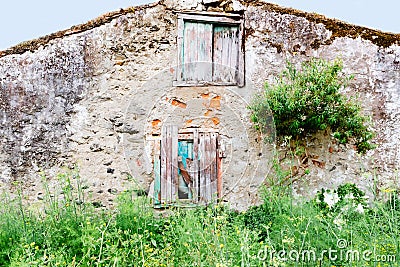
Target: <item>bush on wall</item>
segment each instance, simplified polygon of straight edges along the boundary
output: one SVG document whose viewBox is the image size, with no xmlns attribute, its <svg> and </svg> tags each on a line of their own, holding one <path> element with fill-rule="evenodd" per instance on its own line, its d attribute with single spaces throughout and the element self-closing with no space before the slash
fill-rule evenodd
<svg viewBox="0 0 400 267">
<path fill-rule="evenodd" d="M 355 99 L 351 99 L 340 93 L 340 89 L 345 88 L 354 77 L 344 75 L 342 71 L 343 65 L 339 59 L 331 62 L 320 59 L 314 59 L 301 63 L 301 69 L 297 70 L 293 64 L 287 63 L 286 69 L 281 72 L 274 84 L 266 83 L 264 92 L 256 96 L 249 107 L 252 112 L 251 119 L 257 129 L 269 129 L 266 110 L 271 110 L 274 118 L 276 130 L 278 137 L 288 136 L 298 140 L 308 134 L 312 134 L 329 128 L 333 132 L 336 139 L 343 144 L 353 141 L 359 153 L 364 153 L 375 146 L 370 142 L 374 135 L 367 125 L 368 118 L 361 113 L 361 106 Z"/>
</svg>

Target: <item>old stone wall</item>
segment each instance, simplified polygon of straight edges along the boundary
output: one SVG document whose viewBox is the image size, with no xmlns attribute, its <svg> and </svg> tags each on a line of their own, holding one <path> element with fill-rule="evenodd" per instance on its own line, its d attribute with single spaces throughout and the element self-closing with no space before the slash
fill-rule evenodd
<svg viewBox="0 0 400 267">
<path fill-rule="evenodd" d="M 373 189 L 376 183 L 379 188 L 398 187 L 399 177 L 397 173 L 400 161 L 399 103 L 400 89 L 400 50 L 398 43 L 394 42 L 386 47 L 376 45 L 376 39 L 381 38 L 377 32 L 371 41 L 360 37 L 369 30 L 359 27 L 359 37 L 355 37 L 349 32 L 348 36 L 338 36 L 337 31 L 341 30 L 345 32 L 346 26 L 331 32 L 332 23 L 321 19 L 319 24 L 314 22 L 319 18 L 310 19 L 309 14 L 301 14 L 293 15 L 292 9 L 282 13 L 280 9 L 275 6 L 268 8 L 261 8 L 253 6 L 246 9 L 247 30 L 252 32 L 246 43 L 247 57 L 251 62 L 247 68 L 248 74 L 260 87 L 265 80 L 272 82 L 287 60 L 298 64 L 312 57 L 322 58 L 330 60 L 342 58 L 346 74 L 355 74 L 355 78 L 350 86 L 343 91 L 346 95 L 359 97 L 365 113 L 373 118 L 373 127 L 377 134 L 375 141 L 378 147 L 364 156 L 358 155 L 350 145 L 346 147 L 339 145 L 328 135 L 311 138 L 307 141 L 310 154 L 315 157 L 316 161 L 310 161 L 305 167 L 312 171 L 307 176 L 300 172 L 297 176 L 294 183 L 296 192 L 302 194 L 313 192 L 322 187 L 329 188 L 335 188 L 340 184 L 346 182 L 355 182 L 372 195 L 372 190 L 379 193 L 379 189 Z M 300 165 L 289 158 L 287 164 Z M 397 39 L 396 35 L 385 39 Z"/>
<path fill-rule="evenodd" d="M 43 193 L 40 172 L 45 170 L 52 183 L 57 173 L 63 171 L 63 167 L 72 168 L 77 165 L 84 185 L 94 201 L 107 205 L 111 204 L 115 194 L 119 191 L 132 188 L 132 176 L 125 158 L 122 142 L 124 134 L 130 135 L 133 143 L 143 141 L 143 131 L 147 113 L 146 105 L 153 102 L 153 95 L 143 99 L 138 95 L 130 95 L 147 80 L 172 64 L 175 59 L 175 37 L 172 33 L 175 29 L 175 15 L 171 12 L 166 12 L 162 4 L 146 8 L 139 8 L 118 16 L 106 23 L 78 33 L 53 39 L 32 52 L 28 51 L 21 54 L 12 54 L 2 57 L 0 65 L 2 120 L 1 136 L 3 141 L 1 170 L 3 186 L 7 188 L 12 180 L 22 180 L 31 199 L 36 199 L 36 194 Z M 124 118 L 128 105 L 134 101 L 130 120 Z"/>
<path fill-rule="evenodd" d="M 246 106 L 256 92 L 262 89 L 264 81 L 272 81 L 289 60 L 297 64 L 312 57 L 329 59 L 342 58 L 347 73 L 355 74 L 355 81 L 343 92 L 349 95 L 359 95 L 366 113 L 372 116 L 377 135 L 377 149 L 362 157 L 356 154 L 352 147 L 339 145 L 328 135 L 308 139 L 309 151 L 314 157 L 306 167 L 311 173 L 297 173 L 298 178 L 293 182 L 295 193 L 308 196 L 321 187 L 332 188 L 345 181 L 353 181 L 370 191 L 375 181 L 381 188 L 398 186 L 398 170 L 400 162 L 400 57 L 399 36 L 354 26 L 322 17 L 255 1 L 165 1 L 156 4 L 134 8 L 110 14 L 86 24 L 0 52 L 1 128 L 0 176 L 3 187 L 8 189 L 14 180 L 23 181 L 30 200 L 35 200 L 43 190 L 40 181 L 41 171 L 45 171 L 51 183 L 63 168 L 76 166 L 92 200 L 106 206 L 112 205 L 115 194 L 131 187 L 148 189 L 154 175 L 152 162 L 153 132 L 172 120 L 185 127 L 192 123 L 218 129 L 231 147 L 231 158 L 224 165 L 224 198 L 237 208 L 242 209 L 259 201 L 254 187 L 260 183 L 260 178 L 269 171 L 272 151 L 260 145 L 259 136 L 251 127 Z M 241 12 L 245 15 L 246 88 L 196 88 L 190 91 L 184 88 L 173 88 L 172 83 L 176 62 L 177 11 L 187 9 L 218 12 Z M 296 164 L 296 159 L 281 157 L 283 164 Z M 265 166 L 264 171 L 253 166 Z M 197 115 L 203 119 L 196 122 Z"/>
</svg>

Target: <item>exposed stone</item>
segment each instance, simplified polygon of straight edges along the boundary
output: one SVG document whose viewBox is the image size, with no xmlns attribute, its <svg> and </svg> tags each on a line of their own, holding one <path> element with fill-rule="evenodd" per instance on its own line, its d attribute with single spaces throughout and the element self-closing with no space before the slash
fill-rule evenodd
<svg viewBox="0 0 400 267">
<path fill-rule="evenodd" d="M 233 0 L 232 3 L 232 10 L 235 11 L 244 11 L 245 9 L 245 8 L 239 1 Z"/>
<path fill-rule="evenodd" d="M 205 5 L 218 3 L 221 1 L 219 0 L 203 0 L 203 4 L 205 4 Z"/>
<path fill-rule="evenodd" d="M 40 192 L 38 192 L 37 197 L 38 200 L 43 200 L 44 198 L 43 194 Z"/>
<path fill-rule="evenodd" d="M 93 207 L 98 208 L 104 207 L 103 203 L 99 201 L 95 201 L 93 202 L 92 203 Z"/>
<path fill-rule="evenodd" d="M 118 190 L 115 188 L 111 188 L 107 190 L 110 194 L 115 194 L 113 195 L 117 194 Z"/>
<path fill-rule="evenodd" d="M 179 1 L 173 0 L 164 0 L 163 4 L 168 8 L 171 9 L 186 10 L 195 9 L 202 5 L 202 2 L 197 0 L 183 0 Z"/>
</svg>

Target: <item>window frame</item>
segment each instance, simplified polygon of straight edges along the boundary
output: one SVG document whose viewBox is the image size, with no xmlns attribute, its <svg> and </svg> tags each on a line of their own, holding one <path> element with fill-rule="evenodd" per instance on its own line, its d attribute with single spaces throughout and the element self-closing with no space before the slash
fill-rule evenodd
<svg viewBox="0 0 400 267">
<path fill-rule="evenodd" d="M 211 85 L 232 86 L 245 87 L 245 61 L 244 28 L 244 19 L 243 15 L 231 13 L 226 13 L 222 14 L 217 12 L 183 12 L 178 14 L 178 28 L 177 45 L 178 49 L 177 66 L 173 83 L 173 86 L 207 86 Z M 235 78 L 235 82 L 225 82 L 203 81 L 185 81 L 181 79 L 184 62 L 184 52 L 183 50 L 185 23 L 186 21 L 201 22 L 220 25 L 237 26 L 239 29 L 239 45 L 237 69 L 237 74 Z"/>
</svg>

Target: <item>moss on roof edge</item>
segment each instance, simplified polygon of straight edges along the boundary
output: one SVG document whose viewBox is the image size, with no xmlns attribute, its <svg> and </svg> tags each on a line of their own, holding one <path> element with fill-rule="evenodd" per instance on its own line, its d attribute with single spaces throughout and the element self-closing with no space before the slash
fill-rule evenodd
<svg viewBox="0 0 400 267">
<path fill-rule="evenodd" d="M 28 51 L 32 52 L 37 50 L 40 46 L 45 45 L 52 40 L 79 33 L 90 30 L 110 22 L 116 18 L 126 14 L 135 12 L 141 10 L 156 6 L 160 3 L 158 2 L 150 4 L 130 7 L 131 8 L 122 9 L 105 14 L 98 17 L 85 23 L 73 26 L 69 29 L 63 30 L 35 39 L 27 41 L 22 42 L 18 44 L 0 52 L 0 58 L 8 55 L 17 54 L 22 54 Z"/>
</svg>

